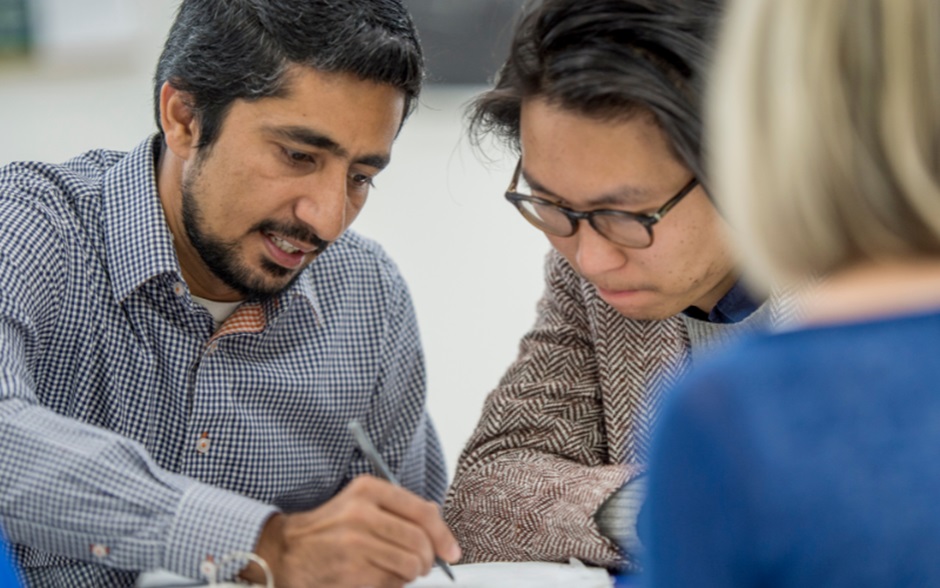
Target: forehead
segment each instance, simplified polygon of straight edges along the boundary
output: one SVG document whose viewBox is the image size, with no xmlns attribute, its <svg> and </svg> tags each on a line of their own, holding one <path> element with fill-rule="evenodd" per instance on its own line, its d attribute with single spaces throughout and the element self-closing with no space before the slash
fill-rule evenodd
<svg viewBox="0 0 940 588">
<path fill-rule="evenodd" d="M 520 141 L 524 174 L 553 192 L 574 198 L 595 198 L 600 195 L 632 189 L 662 198 L 663 191 L 678 187 L 689 178 L 690 170 L 675 156 L 667 136 L 650 115 L 641 114 L 620 120 L 600 120 L 556 105 L 539 98 L 523 101 L 520 114 Z"/>
<path fill-rule="evenodd" d="M 284 91 L 281 95 L 254 100 L 235 100 L 226 122 L 242 130 L 285 127 L 307 127 L 330 136 L 352 151 L 358 146 L 374 149 L 382 144 L 390 146 L 396 136 L 404 116 L 405 95 L 402 90 L 393 86 L 365 80 L 351 74 L 324 72 L 306 67 L 294 66 L 286 76 Z"/>
</svg>

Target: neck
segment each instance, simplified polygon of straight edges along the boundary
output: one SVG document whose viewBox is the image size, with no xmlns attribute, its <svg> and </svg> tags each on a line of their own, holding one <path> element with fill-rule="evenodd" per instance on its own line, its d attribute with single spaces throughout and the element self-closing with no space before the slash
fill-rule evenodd
<svg viewBox="0 0 940 588">
<path fill-rule="evenodd" d="M 164 145 L 161 150 L 157 163 L 157 187 L 166 223 L 173 237 L 173 243 L 183 278 L 193 295 L 213 301 L 232 302 L 241 300 L 243 296 L 226 285 L 211 272 L 193 246 L 184 227 L 182 211 L 182 179 L 188 163 L 178 157 Z"/>
<path fill-rule="evenodd" d="M 737 281 L 738 277 L 737 273 L 733 271 L 728 271 L 719 282 L 700 299 L 690 306 L 701 310 L 706 316 L 710 313 L 718 303 L 732 288 Z"/>
<path fill-rule="evenodd" d="M 940 260 L 925 258 L 865 263 L 833 274 L 808 293 L 805 302 L 804 323 L 813 324 L 852 322 L 874 318 L 912 313 L 940 308 Z"/>
</svg>

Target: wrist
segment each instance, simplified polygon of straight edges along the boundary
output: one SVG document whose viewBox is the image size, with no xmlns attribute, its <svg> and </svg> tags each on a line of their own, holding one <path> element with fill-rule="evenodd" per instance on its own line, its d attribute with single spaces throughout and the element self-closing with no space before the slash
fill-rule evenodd
<svg viewBox="0 0 940 588">
<path fill-rule="evenodd" d="M 280 560 L 284 550 L 284 515 L 280 513 L 274 513 L 265 523 L 259 535 L 253 553 L 265 561 L 276 577 L 280 566 Z M 264 585 L 266 581 L 265 573 L 259 565 L 253 562 L 249 563 L 239 574 L 240 578 L 252 583 Z"/>
</svg>

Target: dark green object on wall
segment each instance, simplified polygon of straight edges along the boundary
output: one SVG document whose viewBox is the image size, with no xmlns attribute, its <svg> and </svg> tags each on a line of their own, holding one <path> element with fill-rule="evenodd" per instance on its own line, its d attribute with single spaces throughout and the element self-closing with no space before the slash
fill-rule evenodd
<svg viewBox="0 0 940 588">
<path fill-rule="evenodd" d="M 490 82 L 507 55 L 513 24 L 523 4 L 523 0 L 403 0 L 413 17 L 421 39 L 429 72 L 429 82 L 453 84 L 486 84 Z"/>
<path fill-rule="evenodd" d="M 29 51 L 31 44 L 31 38 L 28 14 L 27 0 L 0 0 L 0 57 L 15 55 L 24 55 Z"/>
</svg>

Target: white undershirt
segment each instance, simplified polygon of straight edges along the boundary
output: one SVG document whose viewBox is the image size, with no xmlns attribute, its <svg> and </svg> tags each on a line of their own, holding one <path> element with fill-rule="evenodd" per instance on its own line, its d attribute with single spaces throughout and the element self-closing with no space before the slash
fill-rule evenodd
<svg viewBox="0 0 940 588">
<path fill-rule="evenodd" d="M 231 302 L 222 302 L 205 299 L 193 295 L 192 299 L 199 304 L 207 309 L 212 316 L 214 320 L 216 328 L 220 327 L 223 322 L 232 314 L 241 303 L 241 301 Z"/>
</svg>

